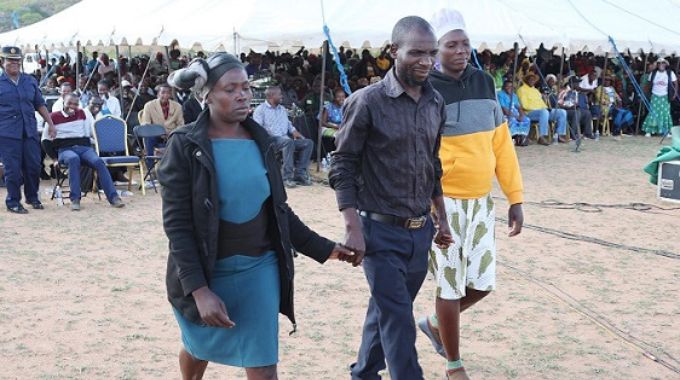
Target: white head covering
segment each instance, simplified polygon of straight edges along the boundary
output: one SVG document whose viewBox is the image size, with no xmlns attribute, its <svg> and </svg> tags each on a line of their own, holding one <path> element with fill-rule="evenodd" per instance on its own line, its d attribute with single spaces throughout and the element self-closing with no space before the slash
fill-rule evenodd
<svg viewBox="0 0 680 380">
<path fill-rule="evenodd" d="M 439 41 L 444 35 L 453 30 L 460 30 L 465 31 L 466 27 L 464 19 L 461 13 L 456 10 L 444 8 L 436 12 L 433 17 L 431 23 L 435 31 L 436 36 Z"/>
</svg>

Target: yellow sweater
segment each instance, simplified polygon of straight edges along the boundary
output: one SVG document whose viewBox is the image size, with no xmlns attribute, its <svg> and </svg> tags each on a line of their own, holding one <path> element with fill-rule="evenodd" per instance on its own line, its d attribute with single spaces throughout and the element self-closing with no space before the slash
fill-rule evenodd
<svg viewBox="0 0 680 380">
<path fill-rule="evenodd" d="M 440 158 L 443 167 L 442 186 L 444 194 L 448 197 L 460 199 L 476 199 L 490 193 L 492 189 L 493 177 L 497 177 L 499 184 L 510 204 L 523 203 L 523 184 L 517 158 L 507 124 L 505 122 L 493 130 L 455 136 L 443 136 L 440 151 Z"/>
<path fill-rule="evenodd" d="M 447 117 L 441 140 L 441 144 L 439 152 L 443 170 L 442 187 L 445 196 L 458 199 L 477 199 L 490 194 L 495 176 L 510 204 L 523 203 L 523 185 L 518 161 L 507 123 L 504 120 L 502 111 L 497 101 L 493 80 L 489 75 L 468 65 L 460 80 L 454 79 L 438 72 L 432 73 L 430 79 L 434 87 L 441 93 L 445 100 Z"/>
<path fill-rule="evenodd" d="M 546 109 L 547 107 L 543 99 L 539 90 L 533 87 L 524 84 L 518 88 L 517 93 L 518 98 L 522 108 L 527 111 L 531 111 L 535 110 Z"/>
</svg>

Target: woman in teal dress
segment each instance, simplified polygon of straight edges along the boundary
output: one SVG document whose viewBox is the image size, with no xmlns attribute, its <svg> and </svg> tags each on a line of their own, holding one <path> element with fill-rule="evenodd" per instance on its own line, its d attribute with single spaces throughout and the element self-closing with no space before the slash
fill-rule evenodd
<svg viewBox="0 0 680 380">
<path fill-rule="evenodd" d="M 219 53 L 205 60 L 195 60 L 185 69 L 175 71 L 168 81 L 178 88 L 198 90 L 207 105 L 196 122 L 177 129 L 169 138 L 167 148 L 157 171 L 162 187 L 163 221 L 170 248 L 166 281 L 169 300 L 181 331 L 183 345 L 179 359 L 183 379 L 201 379 L 209 362 L 245 368 L 247 379 L 277 379 L 278 345 L 278 312 L 287 315 L 295 327 L 293 308 L 293 249 L 323 263 L 329 258 L 348 261 L 352 254 L 341 246 L 318 235 L 305 226 L 288 206 L 281 176 L 267 132 L 249 117 L 249 103 L 252 97 L 246 73 L 240 61 L 230 54 Z"/>
</svg>

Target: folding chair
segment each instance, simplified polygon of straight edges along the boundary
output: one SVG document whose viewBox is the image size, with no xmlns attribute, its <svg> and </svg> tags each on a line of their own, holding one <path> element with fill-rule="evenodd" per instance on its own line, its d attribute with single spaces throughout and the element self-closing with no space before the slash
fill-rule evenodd
<svg viewBox="0 0 680 380">
<path fill-rule="evenodd" d="M 138 142 L 141 141 L 142 152 L 141 159 L 145 162 L 146 171 L 141 186 L 144 187 L 145 181 L 149 178 L 155 192 L 157 193 L 157 189 L 154 180 L 156 177 L 154 170 L 155 166 L 162 156 L 157 154 L 153 151 L 154 147 L 146 147 L 147 139 L 154 138 L 159 138 L 165 136 L 167 133 L 165 129 L 162 125 L 154 124 L 148 124 L 146 125 L 141 125 L 134 127 L 133 132 L 135 138 Z"/>
<path fill-rule="evenodd" d="M 110 115 L 108 115 L 94 122 L 94 126 L 95 144 L 97 153 L 103 160 L 108 167 L 126 167 L 130 169 L 128 185 L 128 191 L 131 191 L 132 185 L 132 173 L 137 166 L 139 167 L 140 179 L 143 184 L 143 172 L 144 164 L 140 157 L 136 156 L 130 155 L 127 140 L 127 126 L 124 120 Z M 145 195 L 145 189 L 142 185 L 142 194 Z"/>
<path fill-rule="evenodd" d="M 41 145 L 46 154 L 52 161 L 50 165 L 54 171 L 56 180 L 52 190 L 50 199 L 54 200 L 56 193 L 58 187 L 62 189 L 62 196 L 66 199 L 70 189 L 70 183 L 68 191 L 64 185 L 64 184 L 69 177 L 69 169 L 67 164 L 59 162 L 57 152 L 52 145 L 53 141 L 47 139 L 41 141 Z M 81 166 L 81 173 L 77 174 L 81 177 L 81 184 L 88 184 L 82 179 L 95 171 L 91 168 L 86 166 Z M 96 192 L 97 188 L 97 185 L 94 179 L 90 190 L 89 187 L 91 186 L 81 186 L 81 190 L 84 194 L 85 197 L 89 191 Z M 101 195 L 97 192 L 98 196 L 101 200 Z"/>
</svg>

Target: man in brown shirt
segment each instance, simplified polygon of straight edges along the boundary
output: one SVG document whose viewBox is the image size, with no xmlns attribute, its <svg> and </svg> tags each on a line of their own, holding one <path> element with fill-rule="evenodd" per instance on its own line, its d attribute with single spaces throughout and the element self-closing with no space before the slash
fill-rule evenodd
<svg viewBox="0 0 680 380">
<path fill-rule="evenodd" d="M 437 52 L 437 41 L 430 25 L 420 17 L 410 16 L 400 20 L 393 29 L 390 53 L 395 60 L 395 67 L 388 72 L 384 80 L 356 92 L 345 103 L 342 127 L 336 137 L 338 149 L 334 153 L 329 178 L 346 224 L 346 246 L 355 253 L 354 264 L 362 263 L 371 293 L 357 362 L 352 365 L 352 379 L 380 379 L 378 373 L 388 365 L 393 380 L 417 380 L 423 378 L 415 347 L 416 334 L 412 303 L 426 275 L 428 254 L 436 228 L 429 214 L 433 205 L 439 228 L 435 241 L 444 243 L 451 238 L 444 208 L 440 181 L 442 170 L 438 155 L 440 136 L 445 121 L 444 100 L 430 85 L 427 78 Z"/>
</svg>

